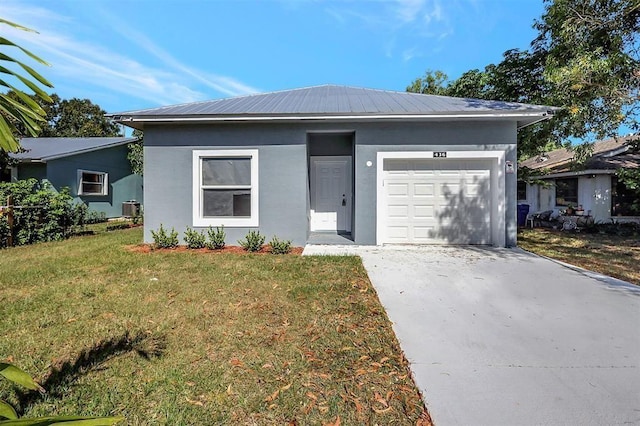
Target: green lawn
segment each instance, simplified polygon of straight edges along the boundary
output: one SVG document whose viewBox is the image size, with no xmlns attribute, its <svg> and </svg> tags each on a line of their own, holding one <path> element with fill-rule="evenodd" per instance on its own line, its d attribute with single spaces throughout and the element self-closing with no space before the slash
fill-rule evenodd
<svg viewBox="0 0 640 426">
<path fill-rule="evenodd" d="M 518 234 L 518 245 L 523 249 L 577 266 L 640 285 L 640 241 L 637 236 L 623 236 L 581 232 L 574 233 L 537 228 L 535 229 L 521 229 Z"/>
<path fill-rule="evenodd" d="M 72 414 L 95 415 L 123 415 L 131 425 L 154 424 L 322 424 L 339 421 L 343 424 L 426 424 L 427 415 L 384 311 L 357 257 L 314 257 L 177 252 L 139 253 L 126 249 L 143 238 L 140 228 L 0 251 L 0 359 L 9 361 L 33 374 L 48 391 L 47 396 L 19 392 L 2 382 L 0 396 L 16 404 L 23 415 Z"/>
</svg>

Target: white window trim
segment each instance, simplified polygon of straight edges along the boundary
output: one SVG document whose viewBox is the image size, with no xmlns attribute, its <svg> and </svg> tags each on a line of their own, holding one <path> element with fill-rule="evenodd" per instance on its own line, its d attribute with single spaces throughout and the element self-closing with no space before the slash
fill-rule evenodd
<svg viewBox="0 0 640 426">
<path fill-rule="evenodd" d="M 89 196 L 104 196 L 108 195 L 108 173 L 99 171 L 86 170 L 82 169 L 78 169 L 77 171 L 78 191 L 78 195 Z M 84 193 L 82 189 L 82 177 L 83 173 L 90 173 L 104 176 L 103 177 L 102 188 L 102 193 Z M 94 182 L 88 182 L 91 183 L 96 183 Z"/>
<path fill-rule="evenodd" d="M 194 150 L 192 154 L 193 155 L 192 168 L 193 174 L 192 187 L 193 203 L 192 207 L 193 217 L 193 226 L 205 227 L 212 226 L 241 227 L 255 227 L 259 226 L 259 184 L 258 149 L 229 150 L 219 149 L 221 150 Z M 203 158 L 214 158 L 217 157 L 242 157 L 251 159 L 251 217 L 203 217 L 202 214 L 201 166 Z"/>
</svg>

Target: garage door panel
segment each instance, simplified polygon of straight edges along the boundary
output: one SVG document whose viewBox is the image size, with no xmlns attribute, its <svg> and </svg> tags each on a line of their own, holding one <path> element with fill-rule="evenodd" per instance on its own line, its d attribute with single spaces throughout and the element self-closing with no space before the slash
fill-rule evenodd
<svg viewBox="0 0 640 426">
<path fill-rule="evenodd" d="M 414 239 L 418 242 L 422 242 L 419 240 L 425 241 L 433 238 L 433 236 L 435 232 L 435 228 L 432 226 L 414 226 L 413 230 L 414 232 Z"/>
<path fill-rule="evenodd" d="M 428 160 L 398 161 L 394 160 L 390 165 L 393 170 L 389 170 L 386 160 L 383 166 L 383 182 L 387 216 L 383 219 L 385 224 L 382 242 L 397 243 L 431 244 L 435 243 L 454 244 L 490 244 L 491 227 L 490 212 L 490 171 L 491 165 L 490 161 L 464 160 L 446 161 Z M 403 171 L 401 167 L 409 168 Z"/>
<path fill-rule="evenodd" d="M 409 215 L 409 206 L 405 204 L 406 205 L 389 205 L 387 210 L 389 219 L 390 218 L 397 219 L 408 219 Z"/>
<path fill-rule="evenodd" d="M 427 206 L 421 206 L 417 205 L 419 206 L 414 206 L 413 211 L 413 218 L 418 219 L 432 219 L 435 217 L 434 214 L 434 206 L 431 205 Z"/>
<path fill-rule="evenodd" d="M 413 186 L 413 193 L 414 195 L 423 196 L 433 196 L 435 193 L 435 185 L 432 183 L 414 183 Z"/>
<path fill-rule="evenodd" d="M 483 191 L 485 190 L 485 185 L 476 183 L 468 183 L 467 185 L 466 183 L 466 188 L 465 195 L 468 197 L 475 197 L 479 195 L 483 195 Z"/>
<path fill-rule="evenodd" d="M 398 226 L 389 226 L 387 231 L 387 235 L 390 240 L 395 240 L 395 242 L 402 242 L 407 240 L 409 236 L 409 228 L 405 225 Z"/>
<path fill-rule="evenodd" d="M 388 195 L 395 196 L 399 195 L 404 196 L 408 195 L 409 193 L 409 184 L 407 183 L 399 183 L 395 182 L 397 183 L 389 183 L 388 186 Z"/>
</svg>

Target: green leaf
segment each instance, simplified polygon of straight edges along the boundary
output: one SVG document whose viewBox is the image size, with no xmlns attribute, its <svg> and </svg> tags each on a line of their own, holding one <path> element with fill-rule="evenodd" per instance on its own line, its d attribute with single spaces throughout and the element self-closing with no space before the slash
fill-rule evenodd
<svg viewBox="0 0 640 426">
<path fill-rule="evenodd" d="M 10 106 L 20 111 L 22 114 L 32 118 L 33 119 L 43 121 L 45 120 L 42 115 L 38 114 L 37 112 L 32 109 L 26 107 L 20 103 L 1 93 L 0 94 L 0 99 L 2 99 L 5 106 L 9 105 Z"/>
<path fill-rule="evenodd" d="M 1 400 L 0 401 L 0 418 L 11 419 L 16 419 L 18 418 L 17 414 L 11 405 Z"/>
<path fill-rule="evenodd" d="M 32 53 L 29 51 L 2 37 L 0 37 L 0 44 L 3 45 L 7 45 L 16 47 L 30 57 L 43 65 L 50 66 L 50 64 L 45 61 Z"/>
<path fill-rule="evenodd" d="M 10 364 L 4 363 L 0 363 L 0 375 L 4 376 L 7 379 L 17 384 L 32 390 L 37 390 L 42 393 L 45 392 L 43 388 L 33 380 L 31 376 L 22 370 L 15 366 Z"/>
<path fill-rule="evenodd" d="M 12 133 L 11 128 L 8 123 L 4 115 L 0 114 L 0 149 L 3 149 L 9 152 L 17 152 L 19 145 L 16 139 Z"/>
<path fill-rule="evenodd" d="M 91 417 L 69 416 L 57 416 L 55 417 L 25 418 L 10 420 L 0 421 L 0 426 L 44 426 L 53 425 L 90 426 L 110 426 L 122 421 L 124 417 Z"/>
<path fill-rule="evenodd" d="M 48 102 L 52 101 L 48 94 L 40 89 L 36 84 L 27 79 L 21 75 L 17 73 L 2 66 L 0 66 L 0 72 L 6 74 L 12 75 L 18 79 L 35 92 L 39 97 Z M 53 87 L 50 84 L 49 87 Z"/>
<path fill-rule="evenodd" d="M 12 22 L 4 19 L 0 18 L 0 23 L 3 23 L 11 26 L 15 28 L 29 32 L 32 32 L 37 33 L 37 31 L 31 29 Z"/>
</svg>

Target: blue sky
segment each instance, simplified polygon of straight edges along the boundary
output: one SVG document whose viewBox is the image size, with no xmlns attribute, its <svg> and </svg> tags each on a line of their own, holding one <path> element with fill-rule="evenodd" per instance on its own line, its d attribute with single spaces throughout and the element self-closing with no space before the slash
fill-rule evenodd
<svg viewBox="0 0 640 426">
<path fill-rule="evenodd" d="M 114 112 L 330 83 L 401 91 L 428 69 L 440 69 L 454 79 L 465 71 L 499 62 L 505 49 L 526 48 L 536 34 L 531 25 L 543 12 L 542 0 L 232 0 L 227 1 L 111 0 L 0 0 L 2 17 L 37 30 L 39 34 L 16 31 L 2 24 L 2 35 L 32 51 L 50 63 L 52 67 L 34 67 L 55 85 L 53 91 L 63 98 L 88 98 L 109 112 Z"/>
</svg>

